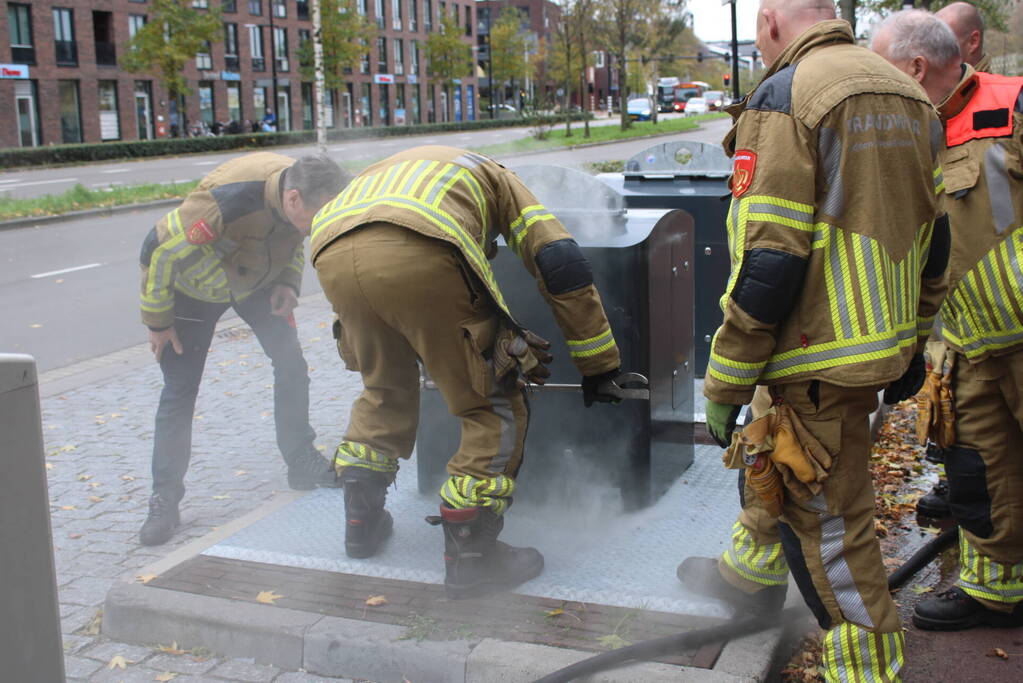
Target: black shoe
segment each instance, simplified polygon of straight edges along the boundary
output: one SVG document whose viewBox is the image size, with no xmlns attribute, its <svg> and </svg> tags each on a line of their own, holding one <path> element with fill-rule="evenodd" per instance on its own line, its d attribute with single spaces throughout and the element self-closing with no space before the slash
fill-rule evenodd
<svg viewBox="0 0 1023 683">
<path fill-rule="evenodd" d="M 786 599 L 787 585 L 779 586 L 769 586 L 751 594 L 746 593 L 728 583 L 721 575 L 718 569 L 718 560 L 704 557 L 688 557 L 677 568 L 677 578 L 692 592 L 723 600 L 740 612 L 755 615 L 762 615 L 780 612 Z"/>
<path fill-rule="evenodd" d="M 175 529 L 180 523 L 180 517 L 177 503 L 173 503 L 158 494 L 153 494 L 150 499 L 148 517 L 141 528 L 139 536 L 142 545 L 150 546 L 161 545 L 167 542 L 172 536 Z"/>
<path fill-rule="evenodd" d="M 289 487 L 294 490 L 311 490 L 318 487 L 327 488 L 336 488 L 340 486 L 332 463 L 320 455 L 318 451 L 312 449 L 288 462 L 288 472 L 287 476 Z"/>
<path fill-rule="evenodd" d="M 443 524 L 445 543 L 445 588 L 448 599 L 459 599 L 483 596 L 513 588 L 539 575 L 543 571 L 544 557 L 534 548 L 517 548 L 496 540 L 503 527 L 504 518 L 485 508 L 478 507 L 456 510 L 441 504 L 439 517 L 427 517 L 430 524 Z"/>
<path fill-rule="evenodd" d="M 937 446 L 935 443 L 928 441 L 925 451 L 925 459 L 930 462 L 936 464 L 943 464 L 945 461 L 945 450 Z"/>
<path fill-rule="evenodd" d="M 978 626 L 985 626 L 1001 628 L 1009 628 L 1023 626 L 1023 603 L 1018 604 L 1011 614 L 989 609 L 956 586 L 935 597 L 922 601 L 916 605 L 912 619 L 915 626 L 923 630 L 942 631 L 964 630 Z"/>
<path fill-rule="evenodd" d="M 916 508 L 917 514 L 921 516 L 937 520 L 943 519 L 951 516 L 948 500 L 949 491 L 947 480 L 940 479 L 931 492 L 923 496 L 918 500 Z"/>
<path fill-rule="evenodd" d="M 345 548 L 347 556 L 353 558 L 367 558 L 376 554 L 381 544 L 391 535 L 393 528 L 393 518 L 384 508 L 387 488 L 391 479 L 383 474 L 359 467 L 346 467 L 339 477 L 344 489 L 346 521 Z"/>
</svg>

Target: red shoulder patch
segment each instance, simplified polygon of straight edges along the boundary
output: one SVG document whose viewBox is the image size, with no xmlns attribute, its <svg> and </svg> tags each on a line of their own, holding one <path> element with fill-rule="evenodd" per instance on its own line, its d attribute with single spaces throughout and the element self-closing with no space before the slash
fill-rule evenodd
<svg viewBox="0 0 1023 683">
<path fill-rule="evenodd" d="M 215 235 L 205 220 L 201 220 L 197 221 L 188 229 L 186 237 L 189 243 L 196 245 L 202 245 L 210 242 L 215 239 Z"/>
<path fill-rule="evenodd" d="M 751 185 L 754 177 L 757 161 L 757 154 L 751 150 L 745 149 L 735 151 L 733 159 L 733 172 L 731 180 L 731 187 L 733 196 L 737 198 L 745 194 Z"/>
</svg>

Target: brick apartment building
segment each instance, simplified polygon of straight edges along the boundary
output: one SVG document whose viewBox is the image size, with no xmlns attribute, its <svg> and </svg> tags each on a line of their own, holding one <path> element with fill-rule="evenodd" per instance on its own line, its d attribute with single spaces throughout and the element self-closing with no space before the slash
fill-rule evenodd
<svg viewBox="0 0 1023 683">
<path fill-rule="evenodd" d="M 0 110 L 14 115 L 0 131 L 0 147 L 147 139 L 176 134 L 183 119 L 156 75 L 123 71 L 118 64 L 128 38 L 149 20 L 147 0 L 24 0 L 7 2 L 6 12 L 0 13 Z M 278 130 L 300 130 L 314 127 L 313 83 L 301 78 L 297 50 L 312 32 L 309 2 L 291 0 L 222 0 L 224 36 L 190 62 L 184 71 L 193 94 L 187 96 L 184 114 L 189 125 L 202 121 L 211 129 L 216 122 L 259 122 L 273 103 L 274 70 L 276 74 Z M 425 46 L 428 34 L 439 29 L 441 12 L 450 12 L 464 25 L 466 47 L 476 44 L 476 0 L 355 0 L 359 11 L 377 23 L 377 40 L 341 90 L 327 92 L 327 127 L 394 125 L 478 118 L 478 86 L 475 74 L 462 79 L 448 90 L 428 82 Z M 192 5 L 202 11 L 220 0 L 193 0 Z"/>
</svg>

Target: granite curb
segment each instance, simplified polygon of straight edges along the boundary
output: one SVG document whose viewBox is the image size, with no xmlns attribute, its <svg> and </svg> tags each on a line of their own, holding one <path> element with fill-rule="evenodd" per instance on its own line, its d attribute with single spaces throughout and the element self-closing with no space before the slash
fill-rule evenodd
<svg viewBox="0 0 1023 683">
<path fill-rule="evenodd" d="M 81 210 L 58 215 L 40 216 L 20 218 L 6 221 L 0 221 L 0 231 L 40 226 L 53 223 L 64 222 L 100 216 L 107 216 L 135 211 L 139 211 L 180 204 L 182 198 L 172 198 L 108 207 Z"/>
</svg>

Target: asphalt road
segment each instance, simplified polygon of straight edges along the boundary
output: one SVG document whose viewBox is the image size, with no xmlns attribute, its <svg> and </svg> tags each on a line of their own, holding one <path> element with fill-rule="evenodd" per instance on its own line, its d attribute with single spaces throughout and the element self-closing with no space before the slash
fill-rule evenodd
<svg viewBox="0 0 1023 683">
<path fill-rule="evenodd" d="M 166 208 L 56 223 L 0 232 L 0 352 L 28 353 L 35 356 L 41 372 L 143 343 L 147 337 L 138 315 L 139 268 L 138 257 L 141 241 Z M 697 131 L 667 138 L 631 141 L 573 151 L 547 152 L 507 159 L 506 164 L 543 163 L 573 166 L 596 160 L 625 159 L 653 144 L 677 138 L 718 143 L 727 127 L 727 121 L 714 121 Z M 303 296 L 321 291 L 313 269 L 307 265 L 303 287 Z M 73 170 L 95 178 L 97 167 L 81 167 Z M 152 162 L 157 165 L 182 159 Z"/>
<path fill-rule="evenodd" d="M 0 196 L 17 197 L 34 197 L 46 194 L 59 194 L 79 184 L 91 189 L 98 189 L 151 182 L 184 182 L 198 179 L 218 164 L 249 152 L 250 149 L 232 152 L 131 161 L 131 160 L 56 168 L 12 170 L 0 173 Z M 383 158 L 408 147 L 429 144 L 441 144 L 460 147 L 479 146 L 509 142 L 527 137 L 530 129 L 526 127 L 457 132 L 395 138 L 353 141 L 331 144 L 328 148 L 330 155 L 337 161 L 356 161 Z M 294 147 L 270 148 L 267 150 L 296 157 L 314 150 L 314 144 Z M 613 119 L 599 118 L 590 125 L 610 125 L 618 122 L 617 117 Z M 661 114 L 667 118 L 681 116 L 677 114 Z"/>
</svg>

